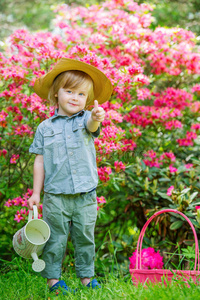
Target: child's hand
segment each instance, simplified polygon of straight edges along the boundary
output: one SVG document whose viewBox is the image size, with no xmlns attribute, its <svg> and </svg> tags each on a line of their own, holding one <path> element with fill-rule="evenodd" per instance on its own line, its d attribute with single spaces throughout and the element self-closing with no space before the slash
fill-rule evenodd
<svg viewBox="0 0 200 300">
<path fill-rule="evenodd" d="M 33 210 L 33 205 L 36 205 L 39 209 L 40 197 L 41 196 L 35 195 L 34 194 L 28 199 L 27 204 L 29 209 L 32 210 Z"/>
<path fill-rule="evenodd" d="M 105 112 L 103 108 L 98 106 L 98 102 L 96 99 L 94 102 L 94 108 L 93 108 L 91 116 L 93 121 L 100 122 L 102 122 L 104 120 L 105 116 Z"/>
</svg>

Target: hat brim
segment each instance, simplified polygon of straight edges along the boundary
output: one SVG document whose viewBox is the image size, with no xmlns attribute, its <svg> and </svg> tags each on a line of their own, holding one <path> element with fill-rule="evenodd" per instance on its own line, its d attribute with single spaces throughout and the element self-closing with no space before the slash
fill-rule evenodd
<svg viewBox="0 0 200 300">
<path fill-rule="evenodd" d="M 53 69 L 43 76 L 35 80 L 34 89 L 35 93 L 40 97 L 44 99 L 48 99 L 49 90 L 52 85 L 55 78 L 62 72 L 75 70 L 82 71 L 89 75 L 92 78 L 94 86 L 94 98 L 92 102 L 86 104 L 92 105 L 94 102 L 94 100 L 98 100 L 99 104 L 101 104 L 109 100 L 111 96 L 113 91 L 113 87 L 110 81 L 103 72 L 89 64 L 77 60 L 65 58 L 62 58 L 53 68 Z"/>
</svg>

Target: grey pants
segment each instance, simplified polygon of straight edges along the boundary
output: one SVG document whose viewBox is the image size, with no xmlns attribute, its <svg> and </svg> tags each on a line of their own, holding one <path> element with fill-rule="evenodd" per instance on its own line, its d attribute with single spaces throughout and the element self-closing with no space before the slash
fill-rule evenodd
<svg viewBox="0 0 200 300">
<path fill-rule="evenodd" d="M 57 195 L 45 193 L 43 203 L 43 219 L 49 224 L 51 231 L 51 235 L 43 251 L 43 259 L 46 265 L 44 270 L 40 273 L 44 277 L 50 279 L 54 278 L 59 279 L 61 275 L 62 261 L 66 250 L 67 240 L 70 231 L 75 251 L 75 265 L 77 277 L 83 278 L 87 277 L 89 278 L 94 276 L 94 262 L 95 254 L 94 231 L 97 215 L 97 209 L 96 190 L 85 194 L 65 195 L 61 194 Z"/>
</svg>

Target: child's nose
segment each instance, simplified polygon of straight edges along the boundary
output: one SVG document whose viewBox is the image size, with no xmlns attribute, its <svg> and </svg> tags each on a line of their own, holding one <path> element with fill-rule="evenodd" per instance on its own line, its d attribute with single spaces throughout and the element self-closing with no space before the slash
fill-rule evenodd
<svg viewBox="0 0 200 300">
<path fill-rule="evenodd" d="M 74 100 L 78 100 L 78 95 L 79 94 L 75 93 L 73 95 Z"/>
</svg>

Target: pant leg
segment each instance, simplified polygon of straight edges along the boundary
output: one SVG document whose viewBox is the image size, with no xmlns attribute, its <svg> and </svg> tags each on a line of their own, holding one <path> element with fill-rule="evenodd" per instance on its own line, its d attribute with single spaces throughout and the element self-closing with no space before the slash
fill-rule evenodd
<svg viewBox="0 0 200 300">
<path fill-rule="evenodd" d="M 75 203 L 76 205 L 72 218 L 72 223 L 70 231 L 71 231 L 72 240 L 75 250 L 75 264 L 77 277 L 83 278 L 86 277 L 90 278 L 94 276 L 94 270 L 95 250 L 94 231 L 97 215 L 97 208 L 96 191 L 92 191 L 92 192 L 78 196 Z"/>
<path fill-rule="evenodd" d="M 66 200 L 64 195 L 56 195 L 45 193 L 43 203 L 43 218 L 48 224 L 50 228 L 51 232 L 50 238 L 45 246 L 43 253 L 43 259 L 45 262 L 45 269 L 41 273 L 42 277 L 50 279 L 52 278 L 59 279 L 61 275 L 62 263 L 63 258 L 66 250 L 67 241 L 69 233 L 69 223 L 71 220 L 71 211 L 67 212 L 65 208 Z"/>
</svg>

